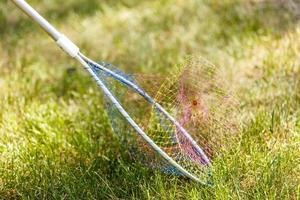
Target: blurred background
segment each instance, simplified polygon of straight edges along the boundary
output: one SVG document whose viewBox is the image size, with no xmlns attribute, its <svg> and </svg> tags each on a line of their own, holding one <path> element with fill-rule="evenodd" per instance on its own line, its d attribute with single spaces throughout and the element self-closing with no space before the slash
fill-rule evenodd
<svg viewBox="0 0 300 200">
<path fill-rule="evenodd" d="M 290 199 L 299 199 L 300 167 L 299 161 L 300 121 L 300 76 L 300 0 L 294 0 L 134 0 L 28 0 L 36 9 L 60 30 L 71 38 L 85 53 L 95 60 L 110 62 L 128 72 L 166 76 L 177 65 L 184 62 L 188 55 L 201 55 L 219 68 L 240 102 L 239 118 L 248 120 L 240 124 L 239 141 L 233 151 L 216 168 L 216 185 L 213 189 L 197 185 L 180 178 L 167 176 L 135 166 L 122 155 L 120 144 L 112 132 L 102 101 L 101 93 L 83 70 L 60 50 L 38 26 L 22 13 L 8 0 L 1 0 L 0 5 L 0 199 L 34 199 L 78 199 L 82 198 L 97 199 L 105 198 L 116 199 L 195 199 L 204 198 L 263 199 L 267 198 Z"/>
</svg>

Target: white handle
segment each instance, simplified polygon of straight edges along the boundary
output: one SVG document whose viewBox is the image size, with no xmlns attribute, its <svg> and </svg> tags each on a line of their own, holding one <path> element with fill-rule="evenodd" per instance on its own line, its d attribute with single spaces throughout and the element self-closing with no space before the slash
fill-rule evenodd
<svg viewBox="0 0 300 200">
<path fill-rule="evenodd" d="M 35 21 L 52 37 L 55 41 L 57 41 L 61 35 L 59 31 L 56 29 L 45 19 L 34 9 L 24 0 L 12 0 L 19 8 Z"/>
<path fill-rule="evenodd" d="M 62 34 L 54 27 L 44 18 L 33 8 L 24 0 L 12 0 L 13 3 L 17 5 L 20 9 L 30 17 L 42 27 L 56 42 L 60 47 L 72 57 L 74 58 L 79 53 L 79 49 L 72 41 Z"/>
</svg>

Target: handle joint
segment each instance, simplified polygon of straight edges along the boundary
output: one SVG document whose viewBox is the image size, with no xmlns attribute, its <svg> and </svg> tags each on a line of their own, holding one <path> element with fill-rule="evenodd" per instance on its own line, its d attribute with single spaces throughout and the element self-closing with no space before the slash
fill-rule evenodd
<svg viewBox="0 0 300 200">
<path fill-rule="evenodd" d="M 79 47 L 74 44 L 70 39 L 65 36 L 66 35 L 61 34 L 61 35 L 56 42 L 58 46 L 62 49 L 72 57 L 73 57 L 73 58 L 77 56 L 80 50 L 79 51 Z"/>
</svg>

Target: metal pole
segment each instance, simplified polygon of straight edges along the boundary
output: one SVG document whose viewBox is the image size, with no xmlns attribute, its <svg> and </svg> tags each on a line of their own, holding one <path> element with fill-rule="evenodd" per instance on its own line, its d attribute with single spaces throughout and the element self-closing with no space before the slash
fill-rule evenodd
<svg viewBox="0 0 300 200">
<path fill-rule="evenodd" d="M 61 37 L 61 33 L 55 28 L 44 18 L 34 9 L 24 0 L 12 0 L 13 3 L 17 5 L 20 9 L 35 21 L 54 39 L 56 41 Z"/>
</svg>

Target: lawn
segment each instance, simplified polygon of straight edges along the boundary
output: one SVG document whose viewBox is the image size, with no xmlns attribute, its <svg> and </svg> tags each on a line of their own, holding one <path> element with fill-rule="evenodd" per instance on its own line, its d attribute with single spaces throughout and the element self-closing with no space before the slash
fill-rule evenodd
<svg viewBox="0 0 300 200">
<path fill-rule="evenodd" d="M 223 77 L 238 100 L 238 112 L 233 113 L 239 130 L 234 135 L 235 141 L 225 155 L 214 163 L 212 170 L 214 183 L 212 187 L 199 184 L 185 178 L 166 174 L 148 169 L 129 159 L 122 143 L 112 130 L 101 92 L 83 69 L 60 50 L 39 27 L 23 14 L 8 0 L 1 0 L 0 5 L 0 199 L 300 199 L 300 3 L 296 0 L 145 0 L 60 0 L 27 0 L 50 21 L 80 46 L 85 54 L 98 61 L 104 60 L 113 63 L 128 73 L 147 74 L 165 76 L 190 55 L 200 55 L 208 60 L 223 72 Z"/>
</svg>

